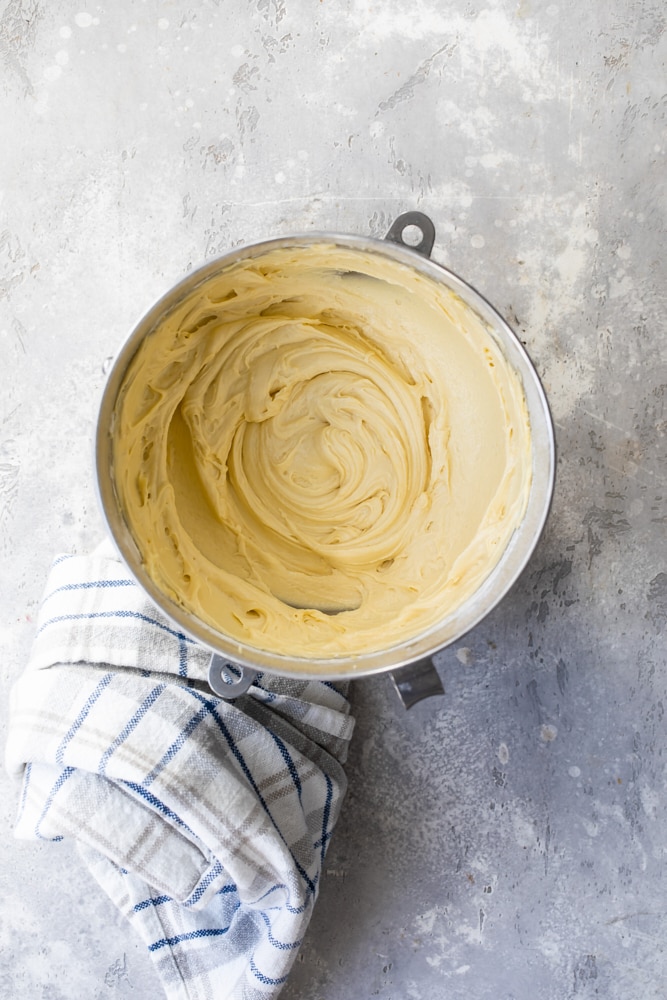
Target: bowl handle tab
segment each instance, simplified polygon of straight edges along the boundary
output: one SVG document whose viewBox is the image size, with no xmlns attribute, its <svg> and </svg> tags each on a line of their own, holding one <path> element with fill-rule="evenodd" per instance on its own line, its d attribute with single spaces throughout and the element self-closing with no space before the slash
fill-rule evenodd
<svg viewBox="0 0 667 1000">
<path fill-rule="evenodd" d="M 431 658 L 427 657 L 391 671 L 391 677 L 395 688 L 405 708 L 408 709 L 423 699 L 445 693 L 444 686 Z"/>
<path fill-rule="evenodd" d="M 385 237 L 387 241 L 393 242 L 415 251 L 426 257 L 430 257 L 435 239 L 435 228 L 431 219 L 423 213 L 416 211 L 409 211 L 399 216 L 392 224 Z M 416 242 L 404 239 L 404 234 L 409 230 L 413 231 L 418 230 L 421 235 L 420 239 Z"/>
<path fill-rule="evenodd" d="M 243 665 L 232 662 L 221 656 L 213 653 L 209 665 L 208 680 L 209 686 L 217 696 L 226 700 L 231 700 L 245 693 L 254 682 L 259 675 L 258 671 Z"/>
</svg>

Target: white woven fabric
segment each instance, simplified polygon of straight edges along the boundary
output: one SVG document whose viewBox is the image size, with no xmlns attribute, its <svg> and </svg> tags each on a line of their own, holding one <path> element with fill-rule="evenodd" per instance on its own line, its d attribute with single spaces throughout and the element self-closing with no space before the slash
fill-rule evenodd
<svg viewBox="0 0 667 1000">
<path fill-rule="evenodd" d="M 29 666 L 12 691 L 6 763 L 11 773 L 24 777 L 15 834 L 20 837 L 56 841 L 72 836 L 93 874 L 146 942 L 169 1000 L 265 1000 L 280 993 L 308 924 L 321 879 L 323 861 L 346 787 L 343 765 L 353 727 L 343 686 L 260 676 L 248 694 L 229 704 L 213 695 L 206 682 L 210 653 L 177 630 L 149 603 L 118 561 L 106 552 L 87 557 L 58 557 L 50 575 Z"/>
</svg>

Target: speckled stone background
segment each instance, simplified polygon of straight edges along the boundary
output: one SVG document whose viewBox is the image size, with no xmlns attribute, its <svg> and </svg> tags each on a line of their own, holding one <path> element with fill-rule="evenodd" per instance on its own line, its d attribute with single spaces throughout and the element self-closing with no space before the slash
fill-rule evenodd
<svg viewBox="0 0 667 1000">
<path fill-rule="evenodd" d="M 589 1000 L 646 1000 L 667 996 L 667 816 L 665 736 L 667 583 L 665 430 L 666 338 L 665 264 L 667 40 L 663 0 L 218 0 L 187 3 L 0 0 L 0 577 L 2 581 L 2 701 L 26 662 L 48 566 L 57 551 L 86 552 L 101 536 L 92 469 L 92 434 L 105 368 L 135 319 L 189 268 L 243 241 L 315 228 L 383 236 L 396 214 L 413 207 L 429 213 L 438 229 L 434 256 L 477 286 L 515 327 L 537 365 L 552 403 L 559 449 L 558 482 L 548 530 L 517 588 L 483 624 L 437 659 L 448 693 L 404 713 L 385 678 L 355 684 L 358 729 L 348 768 L 351 789 L 327 858 L 327 880 L 283 1000 Z M 1 778 L 0 997 L 15 1000 L 155 1000 L 161 992 L 147 955 L 80 865 L 71 844 L 16 843 L 11 832 L 19 789 Z"/>
</svg>

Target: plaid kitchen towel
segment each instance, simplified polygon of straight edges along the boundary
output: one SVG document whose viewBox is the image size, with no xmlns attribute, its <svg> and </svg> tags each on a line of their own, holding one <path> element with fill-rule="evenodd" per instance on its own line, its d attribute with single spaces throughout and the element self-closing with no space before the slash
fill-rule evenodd
<svg viewBox="0 0 667 1000">
<path fill-rule="evenodd" d="M 109 548 L 87 557 L 59 556 L 51 570 L 29 666 L 12 690 L 6 764 L 11 773 L 23 777 L 16 836 L 54 841 L 73 836 L 89 869 L 146 942 L 169 1000 L 263 1000 L 278 995 L 297 953 L 318 893 L 326 851 L 347 785 L 342 767 L 353 727 L 344 685 L 260 676 L 247 694 L 227 703 L 213 695 L 206 682 L 210 653 L 171 625 L 145 597 Z"/>
</svg>

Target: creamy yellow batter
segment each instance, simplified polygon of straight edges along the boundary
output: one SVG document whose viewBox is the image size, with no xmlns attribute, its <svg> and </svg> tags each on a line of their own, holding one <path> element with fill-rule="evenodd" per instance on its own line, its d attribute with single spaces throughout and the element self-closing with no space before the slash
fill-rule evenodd
<svg viewBox="0 0 667 1000">
<path fill-rule="evenodd" d="M 190 292 L 143 341 L 129 367 L 118 397 L 114 423 L 114 475 L 123 513 L 153 582 L 184 608 L 237 641 L 289 656 L 328 657 L 373 651 L 405 641 L 435 625 L 473 593 L 495 565 L 524 512 L 530 484 L 531 456 L 530 430 L 521 384 L 482 322 L 459 298 L 436 282 L 379 254 L 322 243 L 272 251 L 233 265 Z"/>
</svg>

